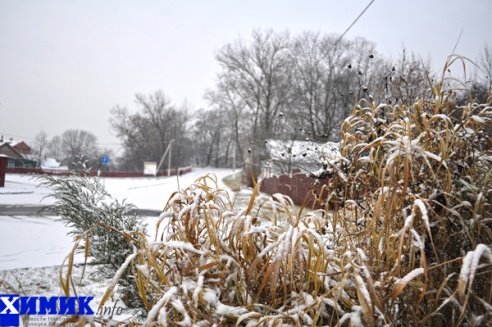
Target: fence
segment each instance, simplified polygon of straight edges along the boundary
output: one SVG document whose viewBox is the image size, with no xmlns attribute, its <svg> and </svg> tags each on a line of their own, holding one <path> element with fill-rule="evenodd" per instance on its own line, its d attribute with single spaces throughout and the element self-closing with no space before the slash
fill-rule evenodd
<svg viewBox="0 0 492 327">
<path fill-rule="evenodd" d="M 5 173 L 28 174 L 37 174 L 60 175 L 66 175 L 70 173 L 68 170 L 53 169 L 37 168 L 22 168 L 19 167 L 15 168 L 7 168 Z M 123 178 L 134 177 L 144 177 L 143 172 L 120 172 L 104 171 L 100 171 L 99 176 L 104 177 L 119 177 Z M 192 171 L 192 167 L 182 167 L 184 168 L 174 169 L 170 170 L 171 175 L 181 175 Z M 159 171 L 156 176 L 167 176 L 167 170 L 163 171 Z M 98 175 L 98 172 L 94 170 L 90 172 L 91 176 L 94 176 Z"/>
<path fill-rule="evenodd" d="M 302 173 L 298 173 L 298 174 L 267 177 L 261 180 L 260 187 L 260 191 L 271 195 L 276 193 L 280 193 L 289 196 L 296 205 L 306 205 L 307 207 L 311 207 L 320 208 L 319 202 L 315 201 L 317 196 L 321 193 L 322 187 L 328 183 L 328 179 L 318 180 Z"/>
</svg>

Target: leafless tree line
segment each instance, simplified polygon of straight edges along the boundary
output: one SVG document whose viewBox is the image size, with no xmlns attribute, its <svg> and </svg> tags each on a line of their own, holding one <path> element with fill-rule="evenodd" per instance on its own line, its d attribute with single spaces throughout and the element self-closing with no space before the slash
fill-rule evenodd
<svg viewBox="0 0 492 327">
<path fill-rule="evenodd" d="M 220 67 L 215 87 L 205 93 L 211 109 L 201 114 L 205 117 L 220 117 L 221 138 L 210 137 L 201 144 L 209 144 L 207 153 L 212 153 L 212 158 L 219 158 L 230 152 L 231 143 L 236 147 L 238 160 L 251 165 L 256 175 L 270 157 L 265 145 L 269 139 L 283 140 L 289 150 L 289 142 L 297 140 L 310 140 L 316 142 L 337 141 L 339 137 L 338 128 L 359 101 L 394 104 L 410 103 L 419 98 L 431 96 L 429 83 L 434 83 L 435 74 L 430 69 L 430 59 L 424 59 L 403 49 L 397 58 L 387 58 L 378 53 L 375 44 L 365 38 L 341 39 L 337 35 L 308 32 L 293 36 L 286 32 L 254 31 L 248 40 L 239 39 L 222 47 L 215 55 Z M 486 46 L 475 63 L 468 62 L 468 71 L 476 71 L 471 80 L 471 86 L 464 95 L 484 102 L 490 92 L 490 78 L 492 74 L 492 58 L 490 49 Z M 198 130 L 206 129 L 202 121 Z M 214 119 L 209 124 L 216 125 L 218 121 Z M 221 164 L 227 164 L 228 160 L 222 160 Z"/>
<path fill-rule="evenodd" d="M 209 150 L 215 149 L 215 156 L 220 156 L 219 149 L 228 149 L 232 141 L 237 150 L 238 159 L 251 164 L 256 175 L 269 156 L 266 145 L 268 139 L 290 141 L 307 139 L 318 142 L 334 141 L 338 140 L 338 128 L 359 100 L 398 102 L 411 101 L 413 97 L 422 96 L 426 91 L 425 81 L 429 71 L 429 63 L 405 52 L 396 60 L 388 60 L 377 53 L 375 44 L 362 37 L 338 40 L 338 36 L 307 32 L 292 37 L 288 32 L 254 31 L 249 41 L 240 39 L 224 46 L 216 54 L 216 59 L 220 66 L 217 85 L 206 94 L 211 109 L 204 114 L 221 118 L 222 133 L 228 137 L 208 139 Z M 216 142 L 224 142 L 220 147 Z"/>
<path fill-rule="evenodd" d="M 134 107 L 116 105 L 111 110 L 110 127 L 122 143 L 123 153 L 118 160 L 119 169 L 141 171 L 144 161 L 159 162 L 167 148 L 172 142 L 171 161 L 173 167 L 191 165 L 231 167 L 234 161 L 238 167 L 245 165 L 257 175 L 268 158 L 267 141 L 273 139 L 288 142 L 307 139 L 319 143 L 339 140 L 338 128 L 359 101 L 395 103 L 409 103 L 417 97 L 429 96 L 429 81 L 434 78 L 430 68 L 430 62 L 403 49 L 396 59 L 384 57 L 377 52 L 375 44 L 363 37 L 339 39 L 338 35 L 307 32 L 293 36 L 288 32 L 254 31 L 248 39 L 238 39 L 220 48 L 215 55 L 219 68 L 215 85 L 204 93 L 209 108 L 196 110 L 188 103 L 177 106 L 161 89 L 148 95 L 136 94 Z M 90 152 L 90 144 L 96 143 L 95 135 L 71 130 L 48 142 L 40 135 L 36 147 L 57 158 L 61 157 L 68 163 L 74 159 L 74 154 L 81 151 Z M 490 81 L 492 58 L 487 46 L 477 61 L 480 73 L 473 75 L 473 87 L 490 90 Z M 167 159 L 162 167 L 167 170 Z"/>
<path fill-rule="evenodd" d="M 179 107 L 175 106 L 161 90 L 149 95 L 137 94 L 135 98 L 136 110 L 131 110 L 124 106 L 117 105 L 111 111 L 110 125 L 117 137 L 121 140 L 124 152 L 119 160 L 121 170 L 142 170 L 144 161 L 159 162 L 171 142 L 171 162 L 173 167 L 191 164 L 190 159 L 193 155 L 192 140 L 189 135 L 190 127 L 190 120 L 189 105 L 186 103 Z M 162 167 L 167 169 L 168 159 Z"/>
<path fill-rule="evenodd" d="M 110 150 L 100 148 L 97 143 L 97 137 L 92 133 L 84 130 L 74 129 L 68 129 L 61 134 L 50 138 L 48 134 L 43 130 L 37 133 L 32 143 L 32 157 L 40 166 L 46 158 L 53 158 L 60 164 L 68 166 L 69 169 L 75 169 L 84 162 L 88 168 L 97 168 L 100 163 L 100 158 L 102 154 L 111 154 Z"/>
</svg>

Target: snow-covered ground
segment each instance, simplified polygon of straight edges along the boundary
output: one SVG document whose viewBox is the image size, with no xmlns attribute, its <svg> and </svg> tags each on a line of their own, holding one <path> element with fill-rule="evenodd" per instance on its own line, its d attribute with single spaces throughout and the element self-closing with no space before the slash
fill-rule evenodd
<svg viewBox="0 0 492 327">
<path fill-rule="evenodd" d="M 48 267 L 60 265 L 72 248 L 72 239 L 67 235 L 68 229 L 54 217 L 5 216 L 0 209 L 0 270 L 31 267 Z M 232 174 L 232 170 L 206 168 L 208 169 L 195 169 L 190 173 L 178 177 L 138 178 L 104 178 L 103 182 L 109 193 L 119 200 L 126 199 L 141 209 L 147 209 L 162 210 L 172 193 L 178 190 L 178 186 L 184 188 L 190 185 L 199 177 L 208 173 L 215 174 L 218 178 L 220 187 L 225 187 L 221 179 Z M 0 205 L 49 205 L 54 200 L 45 197 L 50 194 L 50 190 L 38 187 L 37 181 L 28 175 L 7 174 L 5 187 L 0 189 Z M 153 235 L 152 230 L 158 218 L 150 217 L 145 219 L 149 227 L 149 235 Z"/>
</svg>

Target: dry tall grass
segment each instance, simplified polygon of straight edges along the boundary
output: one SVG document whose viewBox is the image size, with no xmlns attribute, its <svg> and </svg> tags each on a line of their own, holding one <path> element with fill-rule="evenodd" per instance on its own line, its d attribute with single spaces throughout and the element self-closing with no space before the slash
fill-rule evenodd
<svg viewBox="0 0 492 327">
<path fill-rule="evenodd" d="M 467 106 L 457 107 L 453 101 L 453 91 L 443 89 L 443 82 L 432 88 L 433 100 L 418 99 L 408 104 L 378 104 L 361 101 L 340 128 L 343 140 L 342 157 L 326 163 L 327 169 L 321 173 L 332 177 L 318 198 L 325 208 L 314 212 L 296 211 L 288 198 L 279 194 L 272 197 L 260 195 L 256 186 L 247 208 L 235 208 L 227 191 L 218 188 L 215 176 L 204 176 L 189 188 L 175 193 L 169 201 L 159 222 L 159 231 L 152 242 L 145 237 L 134 238 L 135 252 L 126 263 L 133 266 L 136 284 L 148 311 L 145 326 L 476 326 L 492 324 L 492 212 L 491 157 L 492 95 L 487 104 L 478 105 L 471 101 Z"/>
</svg>

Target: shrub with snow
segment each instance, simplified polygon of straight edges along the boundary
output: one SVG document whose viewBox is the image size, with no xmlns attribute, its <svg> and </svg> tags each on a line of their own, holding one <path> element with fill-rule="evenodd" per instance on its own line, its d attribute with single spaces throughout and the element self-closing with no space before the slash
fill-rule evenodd
<svg viewBox="0 0 492 327">
<path fill-rule="evenodd" d="M 49 196 L 55 200 L 54 204 L 44 208 L 43 210 L 58 215 L 63 223 L 71 229 L 69 233 L 80 245 L 78 252 L 84 251 L 91 265 L 96 265 L 95 273 L 104 278 L 112 278 L 128 257 L 134 251 L 131 242 L 131 235 L 135 233 L 145 234 L 146 227 L 142 225 L 142 221 L 134 212 L 135 206 L 124 201 L 120 202 L 109 195 L 98 177 L 92 177 L 87 170 L 85 173 L 73 172 L 67 176 L 60 176 L 42 175 L 38 178 L 40 186 L 49 188 L 54 192 Z M 130 270 L 126 270 L 120 280 L 121 291 L 128 306 L 134 308 L 143 307 L 140 298 L 136 295 L 137 291 L 132 279 Z"/>
</svg>

